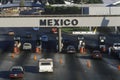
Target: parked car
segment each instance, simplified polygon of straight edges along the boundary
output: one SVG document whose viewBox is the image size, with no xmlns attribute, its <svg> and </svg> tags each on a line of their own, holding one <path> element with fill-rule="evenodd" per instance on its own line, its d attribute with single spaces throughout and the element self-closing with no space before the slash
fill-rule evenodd
<svg viewBox="0 0 120 80">
<path fill-rule="evenodd" d="M 48 41 L 48 36 L 46 35 L 42 35 L 41 37 L 41 41 Z"/>
<path fill-rule="evenodd" d="M 94 58 L 102 59 L 102 53 L 98 50 L 94 50 L 91 55 L 93 59 Z"/>
<path fill-rule="evenodd" d="M 24 43 L 23 46 L 23 50 L 31 50 L 32 48 L 32 44 L 30 43 Z"/>
<path fill-rule="evenodd" d="M 10 68 L 10 72 L 9 77 L 12 78 L 23 78 L 24 76 L 24 70 L 22 66 L 12 66 L 14 67 Z"/>
<path fill-rule="evenodd" d="M 32 36 L 31 32 L 26 32 L 25 37 L 28 38 L 32 38 Z"/>
</svg>

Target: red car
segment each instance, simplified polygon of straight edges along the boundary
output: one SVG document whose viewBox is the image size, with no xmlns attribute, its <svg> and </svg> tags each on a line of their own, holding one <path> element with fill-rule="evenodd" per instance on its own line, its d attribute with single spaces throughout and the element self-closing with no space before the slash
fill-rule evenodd
<svg viewBox="0 0 120 80">
<path fill-rule="evenodd" d="M 10 72 L 9 77 L 12 78 L 23 78 L 24 74 L 24 71 L 22 67 L 20 66 L 13 66 L 10 70 Z"/>
<path fill-rule="evenodd" d="M 102 53 L 98 50 L 94 50 L 91 55 L 92 55 L 92 58 L 96 58 L 101 59 L 102 57 Z"/>
</svg>

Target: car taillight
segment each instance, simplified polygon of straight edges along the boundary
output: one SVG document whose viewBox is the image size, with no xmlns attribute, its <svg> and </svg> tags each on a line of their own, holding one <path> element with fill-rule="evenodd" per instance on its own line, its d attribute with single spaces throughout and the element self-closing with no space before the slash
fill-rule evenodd
<svg viewBox="0 0 120 80">
<path fill-rule="evenodd" d="M 14 74 L 11 74 L 8 76 L 13 77 L 14 77 Z"/>
<path fill-rule="evenodd" d="M 17 75 L 20 77 L 23 77 L 23 74 L 22 73 Z"/>
</svg>

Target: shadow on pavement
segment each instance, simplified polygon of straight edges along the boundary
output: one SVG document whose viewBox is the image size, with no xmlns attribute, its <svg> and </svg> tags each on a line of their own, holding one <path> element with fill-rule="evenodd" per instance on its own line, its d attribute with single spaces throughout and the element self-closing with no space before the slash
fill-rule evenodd
<svg viewBox="0 0 120 80">
<path fill-rule="evenodd" d="M 36 66 L 24 66 L 25 72 L 36 73 L 38 73 L 38 67 Z"/>
<path fill-rule="evenodd" d="M 9 79 L 9 71 L 0 71 L 0 78 Z"/>
<path fill-rule="evenodd" d="M 104 54 L 103 57 L 106 58 L 115 60 L 119 60 L 118 56 L 114 55 L 112 55 Z"/>
<path fill-rule="evenodd" d="M 91 56 L 76 56 L 77 58 L 84 59 L 91 59 Z"/>
</svg>

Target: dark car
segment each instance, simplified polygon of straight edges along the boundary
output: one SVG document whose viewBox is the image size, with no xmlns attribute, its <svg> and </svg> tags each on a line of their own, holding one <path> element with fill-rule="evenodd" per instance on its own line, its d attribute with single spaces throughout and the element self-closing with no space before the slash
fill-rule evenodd
<svg viewBox="0 0 120 80">
<path fill-rule="evenodd" d="M 9 77 L 12 78 L 23 78 L 24 74 L 24 72 L 23 67 L 19 66 L 13 66 L 10 70 L 10 72 Z"/>
<path fill-rule="evenodd" d="M 66 49 L 66 52 L 69 53 L 76 53 L 76 50 L 74 46 L 73 45 L 69 45 Z"/>
<path fill-rule="evenodd" d="M 102 53 L 98 50 L 94 50 L 91 55 L 93 59 L 94 58 L 102 59 Z"/>
<path fill-rule="evenodd" d="M 25 37 L 28 38 L 32 38 L 32 36 L 31 32 L 26 32 Z"/>
</svg>

